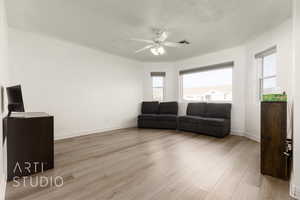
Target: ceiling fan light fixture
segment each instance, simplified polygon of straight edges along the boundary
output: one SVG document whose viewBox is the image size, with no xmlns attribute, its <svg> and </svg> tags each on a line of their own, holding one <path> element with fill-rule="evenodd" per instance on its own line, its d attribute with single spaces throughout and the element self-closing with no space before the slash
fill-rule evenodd
<svg viewBox="0 0 300 200">
<path fill-rule="evenodd" d="M 157 48 L 151 48 L 150 50 L 152 54 L 157 56 L 158 54 L 157 50 L 155 49 Z"/>
<path fill-rule="evenodd" d="M 147 39 L 143 39 L 133 38 L 130 40 L 147 43 L 149 45 L 147 45 L 142 48 L 135 51 L 135 53 L 138 53 L 147 50 L 151 52 L 154 56 L 158 56 L 166 54 L 166 50 L 165 47 L 169 47 L 176 48 L 183 47 L 191 43 L 186 40 L 182 40 L 178 42 L 171 42 L 167 40 L 168 36 L 169 36 L 169 32 L 167 32 L 163 29 L 153 29 L 153 30 L 155 34 L 154 38 L 151 40 Z"/>
<path fill-rule="evenodd" d="M 165 49 L 161 46 L 157 46 L 159 47 L 154 47 L 150 49 L 151 53 L 156 56 L 165 54 Z"/>
<path fill-rule="evenodd" d="M 161 55 L 165 54 L 165 50 L 164 47 L 160 46 L 160 48 L 159 46 L 157 50 L 159 54 L 160 55 Z"/>
</svg>

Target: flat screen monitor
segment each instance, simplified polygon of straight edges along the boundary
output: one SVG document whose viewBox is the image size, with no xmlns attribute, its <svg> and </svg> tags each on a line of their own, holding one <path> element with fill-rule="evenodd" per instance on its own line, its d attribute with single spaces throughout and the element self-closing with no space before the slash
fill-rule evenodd
<svg viewBox="0 0 300 200">
<path fill-rule="evenodd" d="M 23 101 L 21 86 L 19 85 L 15 85 L 17 86 L 7 87 L 6 90 L 8 98 L 8 109 L 9 113 L 14 112 L 25 112 Z"/>
</svg>

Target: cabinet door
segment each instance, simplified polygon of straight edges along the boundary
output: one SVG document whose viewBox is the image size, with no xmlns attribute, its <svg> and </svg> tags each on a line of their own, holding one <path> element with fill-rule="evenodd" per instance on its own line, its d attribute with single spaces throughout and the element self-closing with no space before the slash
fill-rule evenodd
<svg viewBox="0 0 300 200">
<path fill-rule="evenodd" d="M 282 177 L 284 170 L 284 163 L 283 159 L 284 143 L 286 133 L 284 133 L 284 127 L 286 116 L 284 107 L 287 104 L 281 103 L 262 103 L 261 108 L 261 173 L 277 177 Z"/>
</svg>

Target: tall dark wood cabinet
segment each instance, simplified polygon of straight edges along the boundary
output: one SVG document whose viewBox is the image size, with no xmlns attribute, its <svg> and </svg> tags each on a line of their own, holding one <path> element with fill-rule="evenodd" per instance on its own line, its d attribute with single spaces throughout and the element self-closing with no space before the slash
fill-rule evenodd
<svg viewBox="0 0 300 200">
<path fill-rule="evenodd" d="M 289 163 L 289 157 L 285 155 L 286 148 L 287 132 L 287 102 L 262 102 L 261 105 L 261 173 L 265 175 L 269 175 L 275 177 L 283 179 L 289 179 L 290 170 Z"/>
<path fill-rule="evenodd" d="M 14 177 L 18 177 L 29 176 L 29 175 L 51 169 L 54 167 L 54 150 L 53 121 L 53 117 L 45 113 L 22 113 L 18 116 L 14 116 L 3 118 L 3 127 L 4 139 L 7 144 L 7 181 L 11 181 Z"/>
</svg>

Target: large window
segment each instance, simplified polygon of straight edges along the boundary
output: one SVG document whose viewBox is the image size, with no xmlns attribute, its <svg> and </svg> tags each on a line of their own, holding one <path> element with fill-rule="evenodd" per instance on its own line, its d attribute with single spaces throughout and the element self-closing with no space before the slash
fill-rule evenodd
<svg viewBox="0 0 300 200">
<path fill-rule="evenodd" d="M 153 100 L 159 101 L 163 101 L 164 99 L 164 85 L 165 73 L 163 72 L 153 72 L 152 74 L 151 72 L 152 82 L 152 90 Z"/>
<path fill-rule="evenodd" d="M 276 53 L 276 47 L 273 47 L 257 55 L 256 56 L 256 57 L 259 61 L 260 81 L 260 95 L 265 94 L 272 93 L 277 87 L 277 81 L 276 58 L 277 60 Z"/>
<path fill-rule="evenodd" d="M 229 64 L 225 63 L 226 65 L 215 66 L 209 67 L 204 67 L 203 69 L 199 68 L 199 70 L 193 70 L 181 73 L 182 81 L 182 97 L 184 100 L 197 101 L 232 101 L 232 67 L 233 63 Z"/>
</svg>

